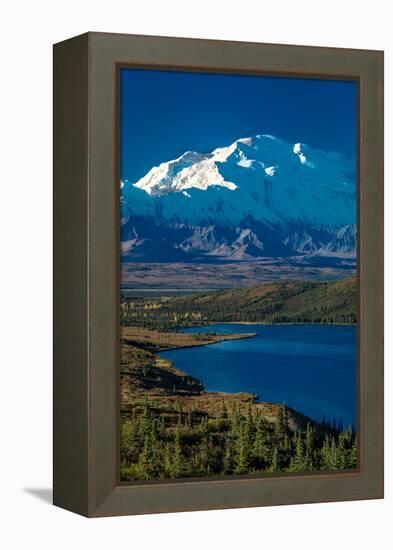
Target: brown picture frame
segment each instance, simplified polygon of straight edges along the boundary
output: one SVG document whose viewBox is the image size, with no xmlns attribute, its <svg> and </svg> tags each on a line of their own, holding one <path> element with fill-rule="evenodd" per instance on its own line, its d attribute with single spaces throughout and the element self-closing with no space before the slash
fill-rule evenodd
<svg viewBox="0 0 393 550">
<path fill-rule="evenodd" d="M 383 51 L 374 51 L 99 33 L 87 33 L 54 45 L 54 411 L 53 415 L 54 443 L 54 504 L 89 517 L 366 499 L 383 498 Z M 295 76 L 359 80 L 358 193 L 358 248 L 359 332 L 358 341 L 360 465 L 357 471 L 239 477 L 125 484 L 119 482 L 119 257 L 118 123 L 117 78 L 121 65 L 167 69 Z"/>
</svg>

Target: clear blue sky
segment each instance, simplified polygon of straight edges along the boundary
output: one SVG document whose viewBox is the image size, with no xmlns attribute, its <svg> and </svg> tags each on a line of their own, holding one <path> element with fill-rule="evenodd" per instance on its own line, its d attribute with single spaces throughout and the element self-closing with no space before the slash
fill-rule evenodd
<svg viewBox="0 0 393 550">
<path fill-rule="evenodd" d="M 356 155 L 356 83 L 349 81 L 344 81 L 256 76 L 239 76 L 218 74 L 130 69 L 121 69 L 121 81 L 120 88 L 121 178 L 136 182 L 153 166 L 177 157 L 187 150 L 208 152 L 217 147 L 228 145 L 238 138 L 260 134 L 271 134 L 290 142 L 303 142 L 313 147 L 329 151 L 336 151 L 352 156 Z"/>
</svg>

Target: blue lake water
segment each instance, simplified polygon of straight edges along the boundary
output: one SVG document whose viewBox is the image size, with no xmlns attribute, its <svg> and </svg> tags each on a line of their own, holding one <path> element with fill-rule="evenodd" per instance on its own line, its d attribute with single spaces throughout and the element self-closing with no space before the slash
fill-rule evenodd
<svg viewBox="0 0 393 550">
<path fill-rule="evenodd" d="M 185 372 L 202 380 L 207 391 L 239 392 L 244 391 L 257 393 L 261 401 L 283 402 L 318 421 L 325 415 L 328 420 L 343 420 L 345 427 L 350 423 L 356 424 L 356 326 L 318 325 L 259 325 L 217 324 L 206 327 L 194 327 L 185 331 L 190 332 L 241 333 L 250 332 L 257 333 L 257 337 L 240 340 L 235 340 L 204 346 L 160 352 L 162 356 L 174 361 L 176 366 Z"/>
</svg>

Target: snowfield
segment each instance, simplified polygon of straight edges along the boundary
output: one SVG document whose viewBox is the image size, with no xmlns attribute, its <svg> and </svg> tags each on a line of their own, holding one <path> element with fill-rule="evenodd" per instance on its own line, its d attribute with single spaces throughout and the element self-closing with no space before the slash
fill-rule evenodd
<svg viewBox="0 0 393 550">
<path fill-rule="evenodd" d="M 220 258 L 245 259 L 254 257 L 299 254 L 315 254 L 331 256 L 354 256 L 356 248 L 356 184 L 355 161 L 339 154 L 313 149 L 302 143 L 289 143 L 270 135 L 257 135 L 252 137 L 242 138 L 229 145 L 207 153 L 188 151 L 179 157 L 154 167 L 138 181 L 121 180 L 122 233 L 123 247 L 127 255 L 154 259 L 154 251 L 160 241 L 168 256 L 167 260 L 208 255 Z"/>
</svg>

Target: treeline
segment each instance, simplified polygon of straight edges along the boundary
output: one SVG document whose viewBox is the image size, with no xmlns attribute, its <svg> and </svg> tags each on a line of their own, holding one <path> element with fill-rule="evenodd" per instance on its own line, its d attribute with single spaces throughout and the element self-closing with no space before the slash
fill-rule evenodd
<svg viewBox="0 0 393 550">
<path fill-rule="evenodd" d="M 292 323 L 355 324 L 357 319 L 357 294 L 355 277 L 343 281 L 327 282 L 307 282 L 271 283 L 257 287 L 199 293 L 180 297 L 134 298 L 122 299 L 121 321 L 124 326 L 140 326 L 163 331 L 215 322 L 250 322 L 271 324 L 280 323 Z"/>
<path fill-rule="evenodd" d="M 123 481 L 227 475 L 240 474 L 351 469 L 357 466 L 357 451 L 356 434 L 352 428 L 346 430 L 324 422 L 317 427 L 308 423 L 306 431 L 290 430 L 287 408 L 282 406 L 275 424 L 268 423 L 259 410 L 251 406 L 244 413 L 234 404 L 229 411 L 223 399 L 221 415 L 213 418 L 195 408 L 185 413 L 178 403 L 172 413 L 155 405 L 146 398 L 143 406 L 134 406 L 131 418 L 122 421 L 121 446 L 121 477 Z"/>
</svg>

